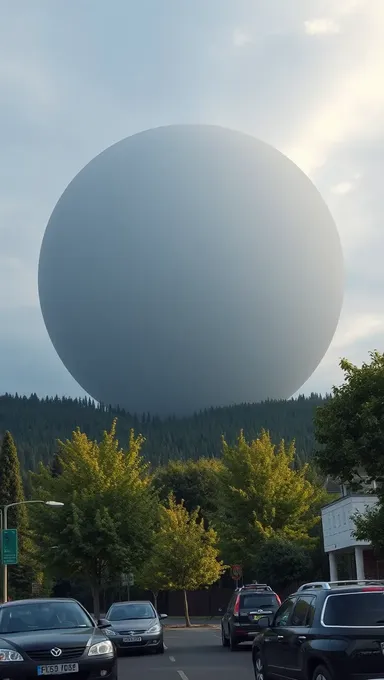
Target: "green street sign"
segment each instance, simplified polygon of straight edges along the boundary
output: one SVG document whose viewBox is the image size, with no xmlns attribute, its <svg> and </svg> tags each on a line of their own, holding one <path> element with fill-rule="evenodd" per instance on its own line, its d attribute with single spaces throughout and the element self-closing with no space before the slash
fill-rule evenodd
<svg viewBox="0 0 384 680">
<path fill-rule="evenodd" d="M 1 542 L 1 546 L 2 564 L 7 565 L 13 565 L 18 563 L 18 537 L 16 529 L 2 530 Z"/>
</svg>

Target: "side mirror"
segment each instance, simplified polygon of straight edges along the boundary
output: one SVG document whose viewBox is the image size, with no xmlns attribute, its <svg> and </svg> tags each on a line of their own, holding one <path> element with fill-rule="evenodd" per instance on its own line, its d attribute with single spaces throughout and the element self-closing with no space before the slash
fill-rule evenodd
<svg viewBox="0 0 384 680">
<path fill-rule="evenodd" d="M 166 614 L 160 614 L 159 617 L 160 620 L 162 620 L 168 617 L 168 615 Z"/>
<path fill-rule="evenodd" d="M 112 624 L 111 623 L 110 621 L 104 618 L 102 618 L 98 620 L 97 624 L 98 628 L 102 629 L 106 628 L 110 628 Z"/>
<path fill-rule="evenodd" d="M 261 629 L 262 630 L 264 630 L 270 627 L 270 621 L 269 617 L 265 616 L 263 617 L 261 617 L 257 622 L 257 627 Z"/>
</svg>

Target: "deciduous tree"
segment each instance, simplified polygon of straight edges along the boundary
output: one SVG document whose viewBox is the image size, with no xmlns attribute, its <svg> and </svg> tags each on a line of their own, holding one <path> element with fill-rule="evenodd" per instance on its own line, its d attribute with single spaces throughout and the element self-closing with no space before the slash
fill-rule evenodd
<svg viewBox="0 0 384 680">
<path fill-rule="evenodd" d="M 295 452 L 294 443 L 286 446 L 283 440 L 278 447 L 274 446 L 268 432 L 263 431 L 258 438 L 248 443 L 242 432 L 235 446 L 230 446 L 223 440 L 223 459 L 224 469 L 220 476 L 220 508 L 217 520 L 217 524 L 222 541 L 224 560 L 242 564 L 246 571 L 251 571 L 256 561 L 262 545 L 267 540 L 277 537 L 309 544 L 313 542 L 310 536 L 311 529 L 320 521 L 319 510 L 327 495 L 323 488 L 311 483 L 307 478 L 308 469 L 306 465 L 294 469 Z"/>
<path fill-rule="evenodd" d="M 72 439 L 59 443 L 58 460 L 60 475 L 52 474 L 52 467 L 42 467 L 32 480 L 35 493 L 44 500 L 51 498 L 64 502 L 65 506 L 60 511 L 41 514 L 36 508 L 35 531 L 40 533 L 41 556 L 57 576 L 80 576 L 88 580 L 93 593 L 94 613 L 97 617 L 100 612 L 100 591 L 103 586 L 119 580 L 121 573 L 139 569 L 150 552 L 153 530 L 157 517 L 157 499 L 152 487 L 147 467 L 140 454 L 143 438 L 131 432 L 128 447 L 125 451 L 120 447 L 115 435 L 116 421 L 109 432 L 104 432 L 101 442 L 91 441 L 78 429 L 72 434 Z"/>
<path fill-rule="evenodd" d="M 325 404 L 317 409 L 315 420 L 315 436 L 321 447 L 317 454 L 317 461 L 324 473 L 347 484 L 358 486 L 360 481 L 374 480 L 381 486 L 384 482 L 384 355 L 376 351 L 370 353 L 371 361 L 359 367 L 344 359 L 339 363 L 344 373 L 344 383 L 339 387 L 333 387 L 332 398 Z"/>
<path fill-rule="evenodd" d="M 154 483 L 159 492 L 160 497 L 164 502 L 172 493 L 179 504 L 182 500 L 189 513 L 199 507 L 202 515 L 208 523 L 217 511 L 217 505 L 218 475 L 223 467 L 220 460 L 212 458 L 201 458 L 197 460 L 171 461 L 165 466 L 158 468 L 154 474 Z"/>
<path fill-rule="evenodd" d="M 217 533 L 211 528 L 205 528 L 203 519 L 199 517 L 199 512 L 198 508 L 189 513 L 183 502 L 177 503 L 174 497 L 170 495 L 166 506 L 161 507 L 160 526 L 154 549 L 154 559 L 158 573 L 162 575 L 167 590 L 178 590 L 183 592 L 184 598 L 186 625 L 190 627 L 187 592 L 211 585 L 219 579 L 224 570 L 223 564 L 219 559 L 218 540 Z"/>
<path fill-rule="evenodd" d="M 288 540 L 284 538 L 277 537 L 266 540 L 260 553 L 257 558 L 255 566 L 255 572 L 259 582 L 266 582 L 272 585 L 278 592 L 293 584 L 296 585 L 302 580 L 310 575 L 313 566 L 310 554 L 304 546 L 297 542 Z"/>
</svg>

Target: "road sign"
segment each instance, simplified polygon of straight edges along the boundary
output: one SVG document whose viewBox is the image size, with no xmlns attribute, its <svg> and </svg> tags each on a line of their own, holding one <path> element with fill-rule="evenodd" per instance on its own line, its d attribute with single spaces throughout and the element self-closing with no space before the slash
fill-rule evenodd
<svg viewBox="0 0 384 680">
<path fill-rule="evenodd" d="M 127 574 L 122 574 L 122 584 L 124 587 L 133 586 L 134 584 L 134 575 L 132 572 Z"/>
<path fill-rule="evenodd" d="M 232 565 L 231 568 L 231 576 L 233 580 L 237 581 L 241 579 L 242 577 L 242 566 L 240 565 Z"/>
<path fill-rule="evenodd" d="M 13 565 L 18 563 L 18 537 L 16 529 L 8 529 L 2 531 L 1 544 L 2 564 L 7 565 Z"/>
</svg>

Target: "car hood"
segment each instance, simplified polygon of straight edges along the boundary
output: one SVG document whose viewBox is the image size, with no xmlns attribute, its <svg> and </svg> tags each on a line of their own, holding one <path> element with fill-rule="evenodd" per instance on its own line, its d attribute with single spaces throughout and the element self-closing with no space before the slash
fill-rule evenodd
<svg viewBox="0 0 384 680">
<path fill-rule="evenodd" d="M 147 630 L 158 622 L 156 618 L 151 619 L 131 619 L 119 621 L 111 621 L 111 628 L 117 632 L 127 632 L 140 630 L 143 631 Z"/>
<path fill-rule="evenodd" d="M 107 637 L 102 631 L 97 628 L 89 627 L 90 628 L 66 629 L 58 629 L 43 631 L 32 631 L 17 633 L 0 634 L 0 645 L 7 643 L 22 650 L 35 650 L 50 649 L 54 647 L 58 647 L 62 648 L 86 646 L 92 638 L 95 642 L 107 639 Z"/>
</svg>

